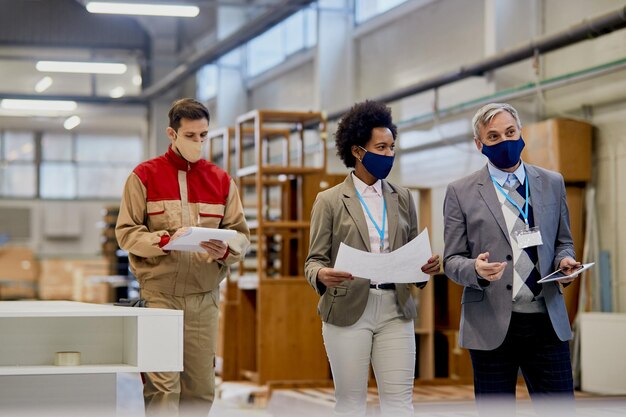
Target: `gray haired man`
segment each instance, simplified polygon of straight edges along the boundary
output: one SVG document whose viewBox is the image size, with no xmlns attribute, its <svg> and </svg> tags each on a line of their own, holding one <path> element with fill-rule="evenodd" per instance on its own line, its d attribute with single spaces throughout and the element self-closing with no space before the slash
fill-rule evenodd
<svg viewBox="0 0 626 417">
<path fill-rule="evenodd" d="M 568 340 L 572 337 L 561 286 L 574 278 L 541 284 L 536 281 L 559 268 L 571 270 L 579 265 L 575 260 L 563 179 L 561 175 L 523 162 L 520 155 L 524 145 L 518 113 L 512 106 L 502 103 L 491 103 L 478 110 L 473 119 L 474 138 L 477 149 L 490 159 L 487 165 L 478 171 L 450 184 L 447 189 L 444 205 L 445 239 L 444 267 L 447 277 L 464 287 L 460 331 L 460 345 L 470 350 L 474 373 L 475 394 L 479 411 L 484 415 L 495 411 L 499 416 L 514 412 L 516 382 L 520 368 L 537 411 L 554 414 L 554 409 L 547 411 L 545 406 L 557 403 L 561 411 L 573 405 L 573 386 Z M 498 404 L 497 411 L 491 406 Z"/>
</svg>

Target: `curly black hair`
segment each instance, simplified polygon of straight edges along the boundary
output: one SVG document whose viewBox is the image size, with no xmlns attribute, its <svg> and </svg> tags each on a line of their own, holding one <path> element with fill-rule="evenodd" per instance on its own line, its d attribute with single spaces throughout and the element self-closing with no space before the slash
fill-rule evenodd
<svg viewBox="0 0 626 417">
<path fill-rule="evenodd" d="M 356 159 L 353 155 L 351 149 L 353 145 L 364 147 L 371 138 L 373 128 L 388 128 L 392 134 L 395 141 L 397 133 L 397 126 L 392 122 L 391 109 L 383 103 L 378 101 L 366 100 L 365 102 L 357 103 L 343 116 L 338 125 L 337 131 L 335 135 L 337 154 L 348 168 L 354 167 L 356 163 Z"/>
</svg>

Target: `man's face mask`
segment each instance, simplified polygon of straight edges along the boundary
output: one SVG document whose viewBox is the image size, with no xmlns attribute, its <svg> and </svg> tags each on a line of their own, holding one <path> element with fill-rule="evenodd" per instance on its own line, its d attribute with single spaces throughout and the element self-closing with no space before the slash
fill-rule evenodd
<svg viewBox="0 0 626 417">
<path fill-rule="evenodd" d="M 365 151 L 365 154 L 361 160 L 362 163 L 368 172 L 376 178 L 379 179 L 385 179 L 391 171 L 393 164 L 394 160 L 394 156 L 390 156 L 378 154 L 368 151 L 365 148 L 358 146 Z"/>
<path fill-rule="evenodd" d="M 521 152 L 525 145 L 522 136 L 517 140 L 505 140 L 497 144 L 489 146 L 483 144 L 481 152 L 490 160 L 493 165 L 501 169 L 507 169 L 516 165 L 520 160 Z"/>
<path fill-rule="evenodd" d="M 200 160 L 202 156 L 202 147 L 204 142 L 197 142 L 183 137 L 179 137 L 175 132 L 176 138 L 174 144 L 175 147 L 184 159 L 191 163 L 194 163 Z"/>
</svg>

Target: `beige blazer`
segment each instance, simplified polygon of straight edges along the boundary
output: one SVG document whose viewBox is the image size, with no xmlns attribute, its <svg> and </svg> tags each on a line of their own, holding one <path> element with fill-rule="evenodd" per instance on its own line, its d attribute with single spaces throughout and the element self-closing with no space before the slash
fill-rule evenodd
<svg viewBox="0 0 626 417">
<path fill-rule="evenodd" d="M 363 209 L 355 191 L 354 184 L 350 173 L 343 183 L 319 193 L 313 206 L 311 217 L 309 253 L 305 263 L 305 275 L 308 281 L 321 297 L 318 307 L 318 313 L 324 322 L 340 326 L 349 326 L 357 322 L 365 309 L 368 300 L 370 280 L 357 278 L 328 289 L 316 280 L 318 272 L 322 267 L 330 267 L 334 265 L 339 246 L 341 242 L 360 250 L 370 251 L 369 234 Z M 386 203 L 390 245 L 391 250 L 398 249 L 416 236 L 418 232 L 417 217 L 415 204 L 408 190 L 383 180 L 381 185 Z M 416 307 L 409 290 L 409 284 L 397 284 L 396 290 L 399 309 L 406 319 L 416 318 Z"/>
</svg>

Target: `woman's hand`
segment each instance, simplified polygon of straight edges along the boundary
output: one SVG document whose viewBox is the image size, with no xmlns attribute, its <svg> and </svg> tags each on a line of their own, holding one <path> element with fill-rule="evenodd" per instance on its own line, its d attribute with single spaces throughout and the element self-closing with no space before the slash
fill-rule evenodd
<svg viewBox="0 0 626 417">
<path fill-rule="evenodd" d="M 338 285 L 347 280 L 352 280 L 354 279 L 349 272 L 339 271 L 332 268 L 324 267 L 319 270 L 317 276 L 317 280 L 327 287 L 333 287 Z"/>
<path fill-rule="evenodd" d="M 433 255 L 427 262 L 426 264 L 421 267 L 421 271 L 429 275 L 433 275 L 438 274 L 441 270 L 441 261 L 439 255 Z"/>
</svg>

